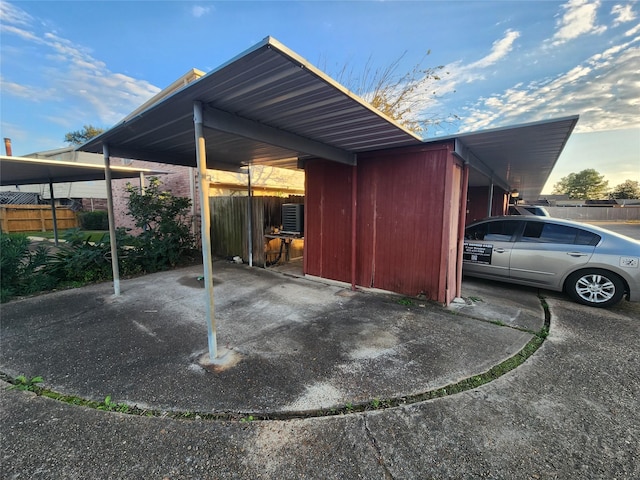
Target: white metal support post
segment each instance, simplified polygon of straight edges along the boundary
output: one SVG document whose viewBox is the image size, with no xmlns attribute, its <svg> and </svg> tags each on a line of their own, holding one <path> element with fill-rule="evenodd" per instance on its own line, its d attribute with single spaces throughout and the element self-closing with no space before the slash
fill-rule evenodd
<svg viewBox="0 0 640 480">
<path fill-rule="evenodd" d="M 490 182 L 489 190 L 488 195 L 488 206 L 487 217 L 493 216 L 492 215 L 494 188 L 493 177 Z"/>
<path fill-rule="evenodd" d="M 253 265 L 253 235 L 252 214 L 253 210 L 252 207 L 252 203 L 253 195 L 252 197 L 251 176 L 251 170 L 250 166 L 247 166 L 247 183 L 248 187 L 247 208 L 247 224 L 248 246 L 248 262 L 250 267 L 254 266 Z"/>
<path fill-rule="evenodd" d="M 214 309 L 213 272 L 212 264 L 210 220 L 209 187 L 209 183 L 207 175 L 206 149 L 203 126 L 203 107 L 201 102 L 194 102 L 193 108 L 194 112 L 194 123 L 196 150 L 196 156 L 199 175 L 201 218 L 202 254 L 203 258 L 205 289 L 207 293 L 207 308 L 206 308 L 208 331 L 208 344 L 210 361 L 214 362 L 217 356 L 216 322 L 215 324 Z"/>
<path fill-rule="evenodd" d="M 110 157 L 108 144 L 103 144 L 103 152 L 105 167 L 105 175 L 107 199 L 108 215 L 109 230 L 113 278 L 114 290 L 114 296 L 120 296 L 120 281 L 116 239 L 115 222 L 113 202 L 112 185 L 112 181 L 110 165 Z"/>
</svg>

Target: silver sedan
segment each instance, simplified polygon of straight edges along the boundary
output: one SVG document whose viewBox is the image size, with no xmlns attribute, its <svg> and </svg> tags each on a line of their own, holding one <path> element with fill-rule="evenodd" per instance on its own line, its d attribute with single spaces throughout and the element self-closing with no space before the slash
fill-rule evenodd
<svg viewBox="0 0 640 480">
<path fill-rule="evenodd" d="M 466 226 L 463 257 L 463 273 L 467 275 L 566 292 L 577 302 L 596 307 L 606 307 L 616 304 L 624 297 L 632 301 L 640 301 L 640 242 L 625 236 L 597 227 L 580 223 L 548 217 L 529 216 L 489 218 Z"/>
</svg>

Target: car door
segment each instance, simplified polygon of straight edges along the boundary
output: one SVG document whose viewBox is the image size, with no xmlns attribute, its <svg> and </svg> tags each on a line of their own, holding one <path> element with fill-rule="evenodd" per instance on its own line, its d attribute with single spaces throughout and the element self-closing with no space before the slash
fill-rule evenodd
<svg viewBox="0 0 640 480">
<path fill-rule="evenodd" d="M 534 221 L 528 220 L 525 224 L 523 231 L 514 244 L 510 259 L 510 276 L 513 281 L 555 289 L 560 289 L 562 280 L 566 272 L 573 271 L 576 267 L 587 263 L 593 254 L 596 245 L 601 238 L 594 233 L 571 226 L 562 225 L 547 221 Z"/>
<path fill-rule="evenodd" d="M 523 222 L 519 220 L 497 219 L 484 222 L 468 227 L 465 231 L 465 238 L 463 256 L 463 268 L 465 274 L 503 280 L 508 279 L 510 258 L 514 240 Z"/>
</svg>

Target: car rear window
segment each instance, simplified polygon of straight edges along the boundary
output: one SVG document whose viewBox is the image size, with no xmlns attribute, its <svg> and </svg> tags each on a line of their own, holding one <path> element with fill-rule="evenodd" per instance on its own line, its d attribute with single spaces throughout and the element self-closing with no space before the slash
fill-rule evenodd
<svg viewBox="0 0 640 480">
<path fill-rule="evenodd" d="M 600 236 L 591 232 L 577 228 L 558 224 L 539 222 L 527 222 L 520 241 L 527 242 L 553 243 L 560 244 L 587 245 L 596 245 L 600 240 Z"/>
</svg>

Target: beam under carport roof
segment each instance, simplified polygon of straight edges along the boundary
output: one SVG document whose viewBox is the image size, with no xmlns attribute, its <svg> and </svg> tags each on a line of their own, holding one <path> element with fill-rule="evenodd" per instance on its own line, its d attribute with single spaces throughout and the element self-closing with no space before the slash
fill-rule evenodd
<svg viewBox="0 0 640 480">
<path fill-rule="evenodd" d="M 0 156 L 0 185 L 5 186 L 31 185 L 40 184 L 87 181 L 105 180 L 105 169 L 104 165 L 64 161 L 11 156 Z M 167 172 L 157 170 L 119 166 L 111 166 L 112 179 L 137 178 L 141 173 L 149 175 L 163 174 Z"/>
</svg>

